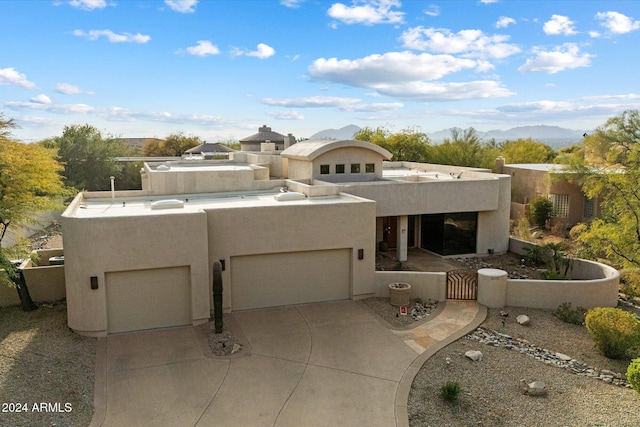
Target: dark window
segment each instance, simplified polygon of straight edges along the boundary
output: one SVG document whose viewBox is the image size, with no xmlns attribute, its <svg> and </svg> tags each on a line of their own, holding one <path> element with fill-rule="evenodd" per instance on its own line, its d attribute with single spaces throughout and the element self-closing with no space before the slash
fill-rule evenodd
<svg viewBox="0 0 640 427">
<path fill-rule="evenodd" d="M 360 173 L 360 164 L 351 164 L 351 173 Z"/>
<path fill-rule="evenodd" d="M 345 165 L 343 164 L 336 164 L 335 167 L 335 173 L 338 174 L 344 174 L 345 172 Z"/>
<path fill-rule="evenodd" d="M 367 163 L 365 166 L 365 172 L 368 173 L 375 173 L 375 164 L 373 163 Z"/>
<path fill-rule="evenodd" d="M 476 253 L 477 235 L 477 212 L 470 212 L 468 213 L 429 214 L 421 215 L 421 247 L 444 256 L 451 255 L 471 254 Z"/>
<path fill-rule="evenodd" d="M 330 169 L 329 165 L 320 165 L 320 174 L 328 174 L 330 173 Z"/>
</svg>

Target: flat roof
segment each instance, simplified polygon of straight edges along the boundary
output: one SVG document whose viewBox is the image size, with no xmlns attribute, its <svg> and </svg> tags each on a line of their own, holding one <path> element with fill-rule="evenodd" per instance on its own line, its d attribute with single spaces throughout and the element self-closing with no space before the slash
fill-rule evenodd
<svg viewBox="0 0 640 427">
<path fill-rule="evenodd" d="M 248 170 L 252 170 L 252 167 L 248 164 L 187 164 L 182 163 L 178 164 L 171 164 L 169 169 L 164 170 L 157 168 L 163 165 L 160 165 L 152 167 L 153 171 L 170 173 L 171 172 L 200 171 L 231 171 Z"/>
<path fill-rule="evenodd" d="M 297 205 L 320 205 L 327 204 L 360 203 L 365 200 L 354 196 L 344 195 L 321 196 L 296 200 L 280 201 L 273 199 L 279 192 L 271 191 L 263 192 L 223 193 L 166 195 L 141 197 L 90 198 L 82 200 L 73 210 L 64 213 L 69 217 L 80 218 L 97 218 L 179 214 L 199 212 L 203 210 L 237 208 L 266 207 L 273 207 Z M 177 200 L 183 202 L 183 207 L 160 209 L 152 209 L 152 203 L 165 200 Z"/>
<path fill-rule="evenodd" d="M 537 171 L 556 172 L 562 172 L 566 167 L 566 165 L 560 164 L 554 164 L 545 163 L 541 164 L 506 164 L 503 166 L 511 168 L 531 170 Z"/>
</svg>

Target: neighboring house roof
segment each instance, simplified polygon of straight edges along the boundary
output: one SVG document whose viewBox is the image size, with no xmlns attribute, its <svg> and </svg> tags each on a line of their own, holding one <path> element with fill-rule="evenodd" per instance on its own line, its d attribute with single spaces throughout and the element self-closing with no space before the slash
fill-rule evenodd
<svg viewBox="0 0 640 427">
<path fill-rule="evenodd" d="M 184 152 L 190 154 L 211 153 L 225 153 L 235 151 L 219 143 L 205 143 L 189 149 Z"/>
<path fill-rule="evenodd" d="M 294 159 L 311 161 L 323 154 L 329 151 L 340 148 L 346 148 L 357 147 L 371 150 L 376 152 L 387 160 L 391 159 L 392 155 L 389 151 L 377 145 L 365 141 L 353 140 L 306 140 L 291 146 L 282 152 L 280 156 L 284 157 Z"/>
<path fill-rule="evenodd" d="M 265 125 L 260 127 L 258 133 L 252 135 L 241 139 L 239 142 L 264 142 L 268 140 L 272 142 L 284 142 L 285 136 L 279 133 L 272 131 L 270 127 Z"/>
</svg>

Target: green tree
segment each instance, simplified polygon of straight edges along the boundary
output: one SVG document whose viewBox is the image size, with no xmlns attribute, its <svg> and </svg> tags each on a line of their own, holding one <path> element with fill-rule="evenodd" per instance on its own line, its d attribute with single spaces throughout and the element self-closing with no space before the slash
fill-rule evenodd
<svg viewBox="0 0 640 427">
<path fill-rule="evenodd" d="M 178 132 L 169 135 L 164 140 L 152 139 L 148 139 L 143 146 L 143 155 L 151 157 L 156 156 L 181 156 L 189 149 L 205 143 L 199 137 L 193 136 L 185 136 L 182 132 Z"/>
<path fill-rule="evenodd" d="M 60 208 L 60 199 L 69 194 L 63 184 L 61 175 L 62 167 L 56 160 L 54 152 L 38 144 L 24 144 L 10 138 L 9 129 L 15 127 L 13 121 L 4 119 L 0 113 L 0 265 L 5 271 L 9 280 L 15 285 L 24 311 L 30 311 L 36 308 L 31 298 L 22 273 L 10 260 L 16 254 L 9 248 L 2 248 L 1 243 L 10 227 L 34 222 L 36 214 L 42 211 Z"/>
<path fill-rule="evenodd" d="M 640 113 L 635 109 L 611 118 L 602 126 L 597 128 L 593 134 L 584 137 L 584 157 L 574 158 L 572 166 L 577 180 L 581 183 L 583 190 L 588 197 L 597 197 L 601 202 L 600 217 L 593 220 L 588 230 L 580 235 L 579 240 L 585 244 L 593 257 L 605 258 L 624 267 L 640 267 L 640 188 L 638 184 L 640 180 Z"/>
<path fill-rule="evenodd" d="M 430 156 L 433 163 L 448 165 L 474 167 L 492 169 L 499 154 L 499 148 L 494 141 L 489 143 L 483 143 L 474 128 L 463 129 L 457 128 L 451 128 L 451 138 L 445 138 L 442 144 L 431 147 L 430 152 Z"/>
<path fill-rule="evenodd" d="M 430 145 L 430 141 L 427 135 L 414 129 L 405 129 L 397 133 L 393 133 L 383 127 L 379 127 L 375 129 L 364 127 L 354 135 L 353 139 L 370 142 L 388 150 L 392 155 L 392 161 L 401 161 L 424 162 L 428 162 L 428 150 Z"/>
<path fill-rule="evenodd" d="M 549 219 L 551 218 L 553 210 L 553 203 L 549 199 L 542 197 L 538 197 L 530 202 L 531 216 L 534 224 L 540 227 L 544 227 Z"/>
<path fill-rule="evenodd" d="M 91 125 L 73 125 L 65 127 L 61 136 L 52 138 L 43 142 L 44 146 L 57 148 L 59 161 L 65 165 L 63 174 L 66 185 L 81 190 L 97 191 L 110 189 L 110 176 L 118 177 L 122 170 L 123 166 L 117 162 L 116 157 L 130 155 L 130 150 L 117 138 L 110 136 L 103 136 L 99 130 Z"/>
<path fill-rule="evenodd" d="M 537 163 L 548 163 L 552 161 L 554 157 L 554 150 L 549 146 L 543 143 L 534 140 L 530 138 L 524 139 L 520 138 L 516 140 L 509 140 L 504 142 L 499 145 L 500 154 L 506 159 L 507 163 L 512 164 Z"/>
</svg>

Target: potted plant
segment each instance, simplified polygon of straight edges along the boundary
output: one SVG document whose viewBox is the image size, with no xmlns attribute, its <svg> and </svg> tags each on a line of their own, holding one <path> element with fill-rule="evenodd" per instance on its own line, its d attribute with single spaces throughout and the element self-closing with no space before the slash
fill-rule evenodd
<svg viewBox="0 0 640 427">
<path fill-rule="evenodd" d="M 410 303 L 410 299 L 411 285 L 407 283 L 401 282 L 395 282 L 388 285 L 390 297 L 390 304 L 396 306 L 408 306 Z"/>
</svg>

